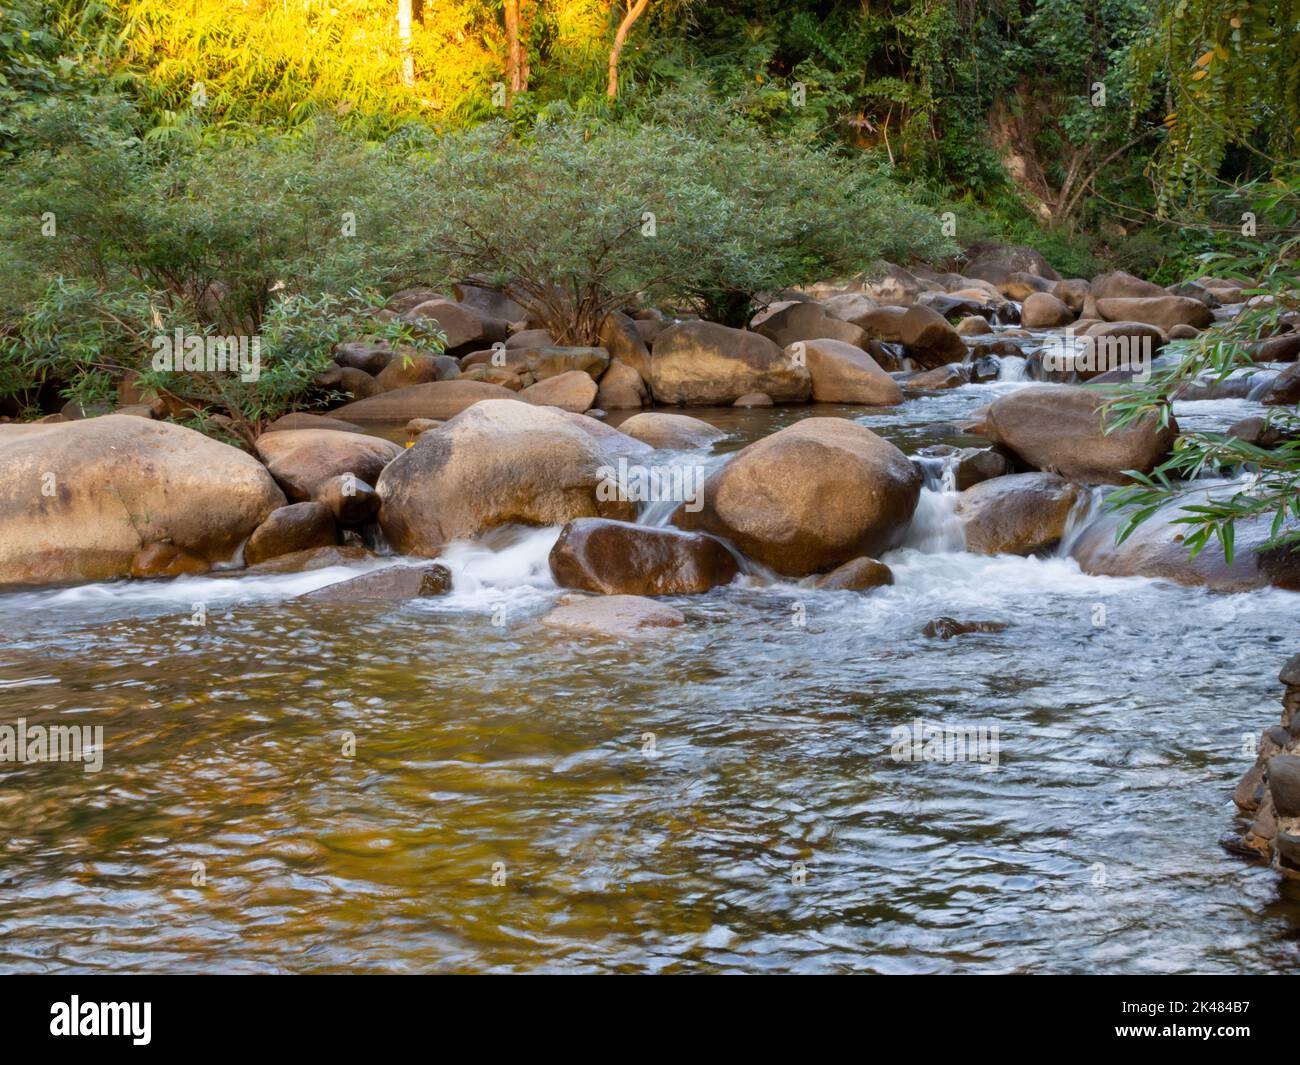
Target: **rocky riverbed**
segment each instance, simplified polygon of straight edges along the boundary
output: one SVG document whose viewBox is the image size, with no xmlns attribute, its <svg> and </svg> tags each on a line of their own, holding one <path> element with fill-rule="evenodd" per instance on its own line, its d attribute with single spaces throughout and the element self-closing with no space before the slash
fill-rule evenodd
<svg viewBox="0 0 1300 1065">
<path fill-rule="evenodd" d="M 1127 471 L 1158 465 L 1183 427 L 1228 430 L 1293 397 L 1296 346 L 1281 332 L 1254 377 L 1207 384 L 1175 402 L 1173 423 L 1102 433 L 1088 335 L 1177 340 L 1234 313 L 1241 294 L 1228 284 L 1169 292 L 1123 274 L 1064 281 L 1031 256 L 1008 253 L 953 275 L 902 272 L 786 295 L 744 331 L 649 311 L 610 319 L 599 346 L 559 348 L 485 289 L 405 293 L 394 312 L 437 320 L 449 351 L 424 363 L 360 340 L 339 348 L 337 382 L 352 401 L 270 425 L 250 454 L 157 418 L 152 400 L 100 417 L 0 426 L 0 579 L 11 638 L 0 675 L 7 717 L 104 726 L 103 766 L 0 764 L 9 824 L 2 963 L 13 969 L 181 968 L 221 962 L 250 970 L 493 968 L 953 971 L 1251 971 L 1290 968 L 1299 909 L 1268 867 L 1242 864 L 1216 845 L 1232 815 L 1226 799 L 1294 628 L 1300 566 L 1285 556 L 1252 554 L 1189 561 L 1167 513 L 1119 548 L 1101 498 Z M 980 757 L 900 758 L 896 733 L 931 728 L 999 737 Z M 1064 369 L 1044 355 L 1065 326 L 1080 332 Z"/>
</svg>

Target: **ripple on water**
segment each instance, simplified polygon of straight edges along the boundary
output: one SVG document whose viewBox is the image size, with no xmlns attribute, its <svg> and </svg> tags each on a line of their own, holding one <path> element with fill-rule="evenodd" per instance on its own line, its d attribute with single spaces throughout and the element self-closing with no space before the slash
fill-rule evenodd
<svg viewBox="0 0 1300 1065">
<path fill-rule="evenodd" d="M 556 598 L 544 563 L 556 530 L 525 530 L 448 550 L 458 591 L 442 602 L 324 608 L 291 598 L 356 571 L 108 585 L 4 596 L 8 640 L 0 660 L 3 718 L 102 724 L 105 766 L 92 775 L 73 764 L 0 766 L 0 808 L 9 830 L 0 867 L 0 969 L 12 971 L 164 970 L 331 971 L 1256 971 L 1294 968 L 1300 904 L 1270 871 L 1229 858 L 1215 843 L 1233 819 L 1227 793 L 1248 762 L 1241 740 L 1275 719 L 1277 662 L 1294 651 L 1295 598 L 1279 592 L 1218 596 L 1150 580 L 1087 577 L 1068 559 L 975 558 L 936 540 L 889 554 L 897 584 L 865 597 L 745 579 L 705 596 L 673 600 L 690 625 L 650 644 L 602 644 L 557 637 L 531 624 Z M 891 730 L 918 720 L 999 728 L 999 768 L 893 760 Z M 864 416 L 917 444 L 928 424 L 988 400 L 988 391 L 957 389 L 918 414 L 925 401 Z M 1006 622 L 1006 630 L 937 641 L 919 632 L 936 615 Z M 208 626 L 187 625 L 194 601 L 208 604 Z"/>
</svg>

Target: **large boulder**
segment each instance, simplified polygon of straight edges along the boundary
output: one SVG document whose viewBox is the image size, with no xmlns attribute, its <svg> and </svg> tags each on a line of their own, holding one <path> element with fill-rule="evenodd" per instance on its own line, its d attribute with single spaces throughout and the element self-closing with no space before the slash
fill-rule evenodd
<svg viewBox="0 0 1300 1065">
<path fill-rule="evenodd" d="M 952 324 L 932 308 L 917 303 L 905 308 L 884 307 L 861 318 L 859 322 L 867 333 L 881 340 L 900 343 L 905 347 L 908 357 L 921 368 L 932 368 L 949 363 L 963 361 L 967 352 L 966 345 Z"/>
<path fill-rule="evenodd" d="M 256 441 L 255 450 L 290 500 L 311 500 L 328 480 L 344 474 L 352 474 L 357 480 L 374 484 L 385 466 L 403 450 L 399 444 L 371 436 L 328 429 L 300 429 L 263 433 Z"/>
<path fill-rule="evenodd" d="M 1124 483 L 1126 470 L 1150 471 L 1167 456 L 1178 433 L 1177 423 L 1171 416 L 1167 427 L 1159 428 L 1154 415 L 1126 429 L 1104 432 L 1102 408 L 1103 396 L 1093 389 L 1076 386 L 1037 385 L 1017 390 L 992 402 L 975 431 L 1014 453 L 1030 467 L 1060 474 L 1068 480 L 1085 483 Z"/>
<path fill-rule="evenodd" d="M 727 433 L 704 421 L 693 417 L 662 412 L 647 412 L 630 417 L 620 425 L 620 431 L 656 449 L 695 449 L 708 447 L 725 437 Z"/>
<path fill-rule="evenodd" d="M 1229 566 L 1217 541 L 1212 541 L 1193 559 L 1185 540 L 1190 528 L 1185 524 L 1173 524 L 1173 519 L 1189 515 L 1182 509 L 1187 505 L 1204 505 L 1208 499 L 1229 499 L 1232 490 L 1226 486 L 1196 488 L 1163 506 L 1122 542 L 1116 544 L 1116 531 L 1128 515 L 1107 512 L 1096 515 L 1074 540 L 1070 552 L 1085 573 L 1109 576 L 1140 576 L 1165 579 L 1222 592 L 1237 592 L 1272 586 L 1295 591 L 1300 590 L 1300 554 L 1287 549 L 1260 551 L 1271 533 L 1271 519 L 1238 520 L 1234 533 L 1234 559 Z"/>
<path fill-rule="evenodd" d="M 1079 488 L 1055 474 L 1039 472 L 1001 476 L 979 482 L 963 492 L 958 499 L 956 513 L 964 533 L 967 550 L 977 554 L 1030 554 L 1053 546 L 1062 539 L 1072 509 L 1079 498 Z"/>
<path fill-rule="evenodd" d="M 468 305 L 443 298 L 436 298 L 419 304 L 401 314 L 403 321 L 439 331 L 445 336 L 445 351 L 458 354 L 470 349 L 487 347 L 494 343 L 505 341 L 509 334 L 509 323 L 504 320 L 490 317 Z"/>
<path fill-rule="evenodd" d="M 846 320 L 831 315 L 821 304 L 813 302 L 795 302 L 769 317 L 756 327 L 755 331 L 771 340 L 780 347 L 787 348 L 793 343 L 822 338 L 837 340 L 850 345 L 861 345 L 866 339 L 866 335 L 860 327 Z"/>
<path fill-rule="evenodd" d="M 906 528 L 919 497 L 921 477 L 911 462 L 892 444 L 858 424 L 843 419 L 811 417 L 748 446 L 706 481 L 702 508 L 693 512 L 680 506 L 672 518 L 678 527 L 711 533 L 731 540 L 742 552 L 781 574 L 797 577 L 828 570 L 860 555 L 875 556 L 896 543 Z"/>
<path fill-rule="evenodd" d="M 486 382 L 456 379 L 409 386 L 353 402 L 335 410 L 335 416 L 361 424 L 404 424 L 415 418 L 447 420 L 480 401 L 491 399 L 513 398 L 513 393 L 504 387 Z"/>
<path fill-rule="evenodd" d="M 133 559 L 148 545 L 165 542 L 191 558 L 211 562 L 227 561 L 256 527 L 286 499 L 268 472 L 253 456 L 179 425 L 117 414 L 72 422 L 0 426 L 0 585 L 103 580 L 130 575 Z"/>
<path fill-rule="evenodd" d="M 1031 293 L 1024 301 L 1021 312 L 1021 324 L 1026 328 L 1054 328 L 1068 324 L 1075 319 L 1075 314 L 1061 299 L 1047 292 L 1039 291 Z"/>
<path fill-rule="evenodd" d="M 1167 333 L 1176 325 L 1188 325 L 1200 329 L 1212 324 L 1214 317 L 1212 311 L 1197 299 L 1166 294 L 1159 296 L 1124 298 L 1105 298 L 1097 300 L 1096 305 L 1100 316 L 1110 322 L 1138 322 L 1158 327 Z"/>
<path fill-rule="evenodd" d="M 634 369 L 643 380 L 648 377 L 650 370 L 650 350 L 638 327 L 638 323 L 623 313 L 615 312 L 608 315 L 602 323 L 598 336 L 600 346 L 607 351 L 611 362 L 617 360 Z M 658 326 L 663 323 L 647 323 Z"/>
<path fill-rule="evenodd" d="M 656 528 L 596 518 L 580 518 L 566 525 L 549 555 L 550 572 L 559 586 L 604 594 L 667 595 L 701 593 L 730 582 L 738 572 L 737 562 L 725 546 L 711 536 L 665 528 Z"/>
<path fill-rule="evenodd" d="M 375 379 L 384 392 L 417 384 L 454 379 L 460 375 L 460 365 L 458 360 L 450 356 L 398 352 Z"/>
<path fill-rule="evenodd" d="M 764 392 L 778 402 L 800 402 L 808 400 L 812 384 L 806 368 L 795 364 L 775 343 L 763 335 L 694 319 L 678 323 L 663 331 L 655 340 L 652 352 L 649 383 L 654 398 L 660 403 L 682 405 L 725 405 L 748 393 Z"/>
<path fill-rule="evenodd" d="M 411 447 L 386 467 L 375 486 L 382 500 L 379 521 L 390 544 L 400 552 L 435 557 L 449 541 L 471 537 L 504 524 L 561 525 L 577 517 L 634 518 L 636 504 L 610 497 L 609 457 L 594 438 L 576 427 L 563 412 L 510 399 L 482 401 L 441 426 L 422 433 Z"/>
<path fill-rule="evenodd" d="M 591 376 L 580 370 L 573 370 L 554 376 L 548 377 L 522 390 L 518 395 L 521 400 L 537 405 L 558 407 L 566 411 L 581 414 L 592 407 L 598 392 L 598 386 Z"/>
<path fill-rule="evenodd" d="M 818 402 L 875 405 L 893 405 L 902 402 L 902 390 L 894 379 L 862 348 L 833 339 L 815 339 L 794 344 L 786 353 L 795 358 L 802 357 L 812 378 L 812 399 Z"/>
<path fill-rule="evenodd" d="M 602 347 L 566 347 L 553 346 L 523 349 L 521 353 L 529 371 L 539 381 L 576 371 L 584 372 L 594 379 L 604 373 L 610 363 L 610 353 Z"/>
<path fill-rule="evenodd" d="M 639 372 L 631 366 L 616 358 L 611 363 L 607 371 L 601 376 L 595 405 L 603 410 L 638 409 L 646 405 L 648 394 L 644 381 Z"/>
</svg>

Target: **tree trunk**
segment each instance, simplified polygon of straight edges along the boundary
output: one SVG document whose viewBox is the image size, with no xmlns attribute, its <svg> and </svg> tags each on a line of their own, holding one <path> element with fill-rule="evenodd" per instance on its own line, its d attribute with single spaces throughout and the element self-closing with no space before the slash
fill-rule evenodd
<svg viewBox="0 0 1300 1065">
<path fill-rule="evenodd" d="M 414 56 L 411 49 L 413 0 L 398 0 L 398 29 L 401 64 L 401 82 L 406 88 L 414 88 L 415 82 Z"/>
<path fill-rule="evenodd" d="M 527 60 L 520 37 L 520 0 L 504 0 L 504 13 L 507 41 L 507 55 L 509 100 L 517 93 L 526 91 L 528 86 L 528 67 Z"/>
<path fill-rule="evenodd" d="M 645 10 L 650 0 L 629 0 L 629 6 L 617 30 L 609 57 L 609 70 L 607 95 L 610 100 L 616 99 L 618 91 L 618 65 L 620 55 L 632 26 Z"/>
</svg>

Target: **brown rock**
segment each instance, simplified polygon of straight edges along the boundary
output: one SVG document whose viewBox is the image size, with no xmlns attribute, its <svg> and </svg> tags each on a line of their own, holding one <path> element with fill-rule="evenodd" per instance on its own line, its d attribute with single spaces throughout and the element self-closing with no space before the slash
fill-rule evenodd
<svg viewBox="0 0 1300 1065">
<path fill-rule="evenodd" d="M 318 487 L 314 495 L 314 500 L 325 506 L 340 525 L 357 525 L 369 520 L 379 512 L 380 500 L 372 485 L 348 473 L 330 478 Z"/>
<path fill-rule="evenodd" d="M 924 369 L 964 360 L 967 350 L 962 338 L 945 318 L 930 307 L 915 304 L 901 311 L 896 308 L 884 307 L 860 320 L 866 333 L 879 339 L 903 344 L 909 357 Z"/>
<path fill-rule="evenodd" d="M 209 562 L 188 553 L 168 543 L 152 543 L 142 548 L 133 558 L 131 564 L 131 576 L 138 579 L 172 577 L 205 573 L 212 567 Z"/>
<path fill-rule="evenodd" d="M 569 416 L 558 410 L 510 399 L 485 401 L 469 408 L 442 427 L 422 433 L 412 446 L 386 467 L 376 487 L 382 500 L 380 524 L 389 542 L 401 553 L 437 556 L 445 544 L 505 524 L 560 525 L 579 517 L 634 518 L 636 504 L 607 498 L 609 456 L 594 438 L 570 422 Z"/>
<path fill-rule="evenodd" d="M 1170 416 L 1168 428 L 1160 429 L 1152 417 L 1136 425 L 1106 434 L 1103 428 L 1101 405 L 1104 398 L 1092 389 L 1075 386 L 1037 385 L 1018 390 L 993 401 L 976 431 L 1014 453 L 1031 467 L 1060 474 L 1069 480 L 1085 483 L 1124 483 L 1126 470 L 1150 471 L 1166 457 L 1178 432 L 1176 421 Z"/>
<path fill-rule="evenodd" d="M 895 582 L 892 571 L 883 563 L 868 557 L 861 557 L 847 562 L 817 579 L 815 586 L 821 590 L 865 591 L 877 587 L 891 585 Z"/>
<path fill-rule="evenodd" d="M 727 434 L 709 423 L 689 416 L 657 412 L 646 412 L 627 419 L 620 427 L 623 433 L 647 444 L 652 448 L 680 450 L 704 448 L 724 438 Z"/>
<path fill-rule="evenodd" d="M 308 413 L 296 412 L 282 416 L 266 426 L 262 433 L 303 429 L 326 429 L 347 432 L 360 433 L 364 432 L 361 426 L 336 418 Z"/>
<path fill-rule="evenodd" d="M 585 373 L 594 379 L 603 374 L 610 364 L 610 355 L 606 349 L 598 347 L 550 347 L 522 349 L 528 369 L 538 381 L 569 374 L 576 371 Z"/>
<path fill-rule="evenodd" d="M 756 392 L 744 395 L 736 399 L 732 405 L 739 408 L 755 408 L 770 407 L 774 405 L 773 398 L 765 393 Z"/>
<path fill-rule="evenodd" d="M 398 352 L 375 380 L 383 391 L 390 391 L 416 384 L 455 379 L 461 374 L 459 361 L 449 356 Z"/>
<path fill-rule="evenodd" d="M 522 390 L 518 396 L 521 400 L 540 406 L 554 406 L 567 411 L 581 414 L 592 407 L 598 392 L 596 382 L 586 373 L 580 370 L 573 370 L 540 381 Z"/>
<path fill-rule="evenodd" d="M 902 390 L 866 351 L 856 346 L 831 339 L 814 339 L 787 348 L 787 354 L 796 359 L 802 356 L 812 379 L 812 398 L 818 402 L 875 405 L 894 405 L 902 402 Z"/>
<path fill-rule="evenodd" d="M 1183 324 L 1201 329 L 1211 325 L 1214 319 L 1212 312 L 1200 301 L 1186 297 L 1167 295 L 1160 296 L 1098 299 L 1096 305 L 1101 317 L 1109 321 L 1131 321 L 1153 325 L 1167 332 L 1176 325 Z"/>
<path fill-rule="evenodd" d="M 444 595 L 452 589 L 452 576 L 450 570 L 441 563 L 418 565 L 394 565 L 320 588 L 298 598 L 314 602 L 346 604 L 371 601 L 398 602 L 419 598 Z"/>
<path fill-rule="evenodd" d="M 744 553 L 777 572 L 798 577 L 826 570 L 862 555 L 875 556 L 895 543 L 906 527 L 920 494 L 921 478 L 909 460 L 896 447 L 860 425 L 843 419 L 813 416 L 746 447 L 706 481 L 703 508 L 695 514 L 680 507 L 672 518 L 677 527 L 708 532 L 728 539 Z"/>
<path fill-rule="evenodd" d="M 756 332 L 767 337 L 780 347 L 788 349 L 793 343 L 821 339 L 829 339 L 852 345 L 861 345 L 866 339 L 866 334 L 859 326 L 829 314 L 821 304 L 812 302 L 796 302 L 774 314 L 756 327 Z"/>
<path fill-rule="evenodd" d="M 811 381 L 806 368 L 794 365 L 776 344 L 764 336 L 703 321 L 685 321 L 669 327 L 654 342 L 648 382 L 654 397 L 659 403 L 685 405 L 723 405 L 751 392 L 765 392 L 776 402 L 804 402 L 811 394 Z"/>
<path fill-rule="evenodd" d="M 700 593 L 730 582 L 738 572 L 735 558 L 718 540 L 706 535 L 643 526 L 596 518 L 581 518 L 566 525 L 548 558 L 552 575 L 559 586 L 604 594 L 669 595 Z"/>
<path fill-rule="evenodd" d="M 509 390 L 486 382 L 467 381 L 458 379 L 410 386 L 354 402 L 338 409 L 335 414 L 362 424 L 404 424 L 413 418 L 449 419 L 480 401 L 492 399 L 513 399 L 513 394 Z"/>
<path fill-rule="evenodd" d="M 69 422 L 0 425 L 0 585 L 103 580 L 129 576 L 140 549 L 154 543 L 171 543 L 178 551 L 210 563 L 228 560 L 257 525 L 285 499 L 265 468 L 251 455 L 176 424 L 118 415 Z"/>
<path fill-rule="evenodd" d="M 253 533 L 245 546 L 244 554 L 246 565 L 254 565 L 289 553 L 337 544 L 338 538 L 333 517 L 327 507 L 315 502 L 301 502 L 279 508 L 270 513 L 267 518 Z"/>
<path fill-rule="evenodd" d="M 1071 511 L 1079 497 L 1079 488 L 1056 475 L 1049 473 L 1025 473 L 998 477 L 980 482 L 962 493 L 958 500 L 956 513 L 961 522 L 968 550 L 974 553 L 988 555 L 1005 553 L 1025 555 L 1046 549 L 1058 543 L 1064 534 Z"/>
<path fill-rule="evenodd" d="M 648 399 L 648 391 L 640 374 L 631 366 L 615 358 L 609 368 L 600 378 L 598 391 L 595 403 L 604 410 L 637 409 L 645 405 Z"/>
<path fill-rule="evenodd" d="M 1024 301 L 1021 312 L 1021 324 L 1027 328 L 1053 328 L 1065 325 L 1073 321 L 1076 315 L 1063 301 L 1046 291 L 1033 292 Z"/>
<path fill-rule="evenodd" d="M 373 485 L 386 464 L 402 452 L 401 445 L 372 436 L 324 429 L 304 429 L 264 433 L 256 440 L 255 449 L 290 500 L 311 500 L 327 480 L 343 474 L 351 474 L 359 480 Z"/>
<path fill-rule="evenodd" d="M 556 607 L 542 618 L 540 624 L 545 627 L 579 634 L 609 638 L 639 638 L 663 635 L 667 630 L 683 626 L 686 618 L 680 612 L 665 604 L 637 596 L 612 595 L 575 601 Z"/>
</svg>

